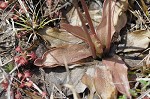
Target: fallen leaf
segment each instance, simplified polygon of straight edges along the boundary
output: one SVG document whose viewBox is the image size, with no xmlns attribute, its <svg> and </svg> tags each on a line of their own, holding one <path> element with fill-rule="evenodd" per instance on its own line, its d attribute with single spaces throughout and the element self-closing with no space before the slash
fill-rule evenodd
<svg viewBox="0 0 150 99">
<path fill-rule="evenodd" d="M 106 66 L 101 63 L 103 62 L 97 61 L 93 67 L 92 68 L 88 68 L 86 72 L 85 73 L 82 78 L 82 82 L 89 88 L 90 92 L 89 99 L 93 99 L 95 91 L 96 91 L 99 97 L 99 98 L 106 99 L 115 99 L 117 95 L 116 94 L 116 89 L 112 79 L 112 76 L 109 70 Z"/>
<path fill-rule="evenodd" d="M 73 63 L 85 58 L 92 56 L 92 55 L 89 48 L 88 49 L 87 45 L 72 44 L 68 45 L 70 44 L 66 45 L 65 45 L 55 49 L 51 51 L 51 50 L 48 51 L 44 53 L 45 54 L 41 57 L 43 58 L 38 58 L 34 61 L 34 65 L 43 67 L 47 67 L 50 68 L 64 65 L 64 58 L 66 58 L 67 64 L 73 64 Z"/>
<path fill-rule="evenodd" d="M 76 9 L 75 8 L 74 6 L 66 15 L 67 19 L 70 24 L 70 25 L 77 26 L 81 26 L 81 22 Z"/>
<path fill-rule="evenodd" d="M 96 91 L 101 98 L 104 99 L 116 99 L 117 95 L 116 94 L 116 88 L 113 82 L 111 73 L 110 73 L 109 69 L 105 66 L 100 66 L 95 69 L 94 84 Z"/>
<path fill-rule="evenodd" d="M 74 6 L 67 14 L 66 16 L 70 24 L 70 25 L 77 26 L 82 26 L 81 22 L 76 9 L 75 8 Z M 91 17 L 92 21 L 94 25 L 94 27 L 98 26 L 99 23 L 101 18 L 101 12 L 98 10 L 89 10 L 89 13 Z M 85 13 L 81 14 L 84 16 L 82 17 L 85 17 Z M 86 18 L 84 18 L 86 22 L 87 24 L 87 22 Z"/>
<path fill-rule="evenodd" d="M 88 97 L 88 99 L 93 99 L 94 98 L 95 90 L 96 92 L 94 84 L 94 77 L 93 79 L 95 72 L 95 68 L 94 68 L 96 64 L 97 66 L 98 61 L 97 61 L 93 63 L 95 64 L 93 65 L 89 68 L 87 70 L 83 76 L 81 80 L 83 84 L 85 84 L 90 91 L 90 93 Z"/>
<path fill-rule="evenodd" d="M 113 83 L 114 83 L 116 87 L 119 92 L 125 95 L 129 98 L 131 98 L 129 91 L 130 88 L 128 79 L 127 74 L 127 67 L 124 62 L 123 62 L 119 56 L 115 55 L 111 58 L 105 59 L 102 60 L 103 64 L 104 64 L 109 68 L 112 75 Z"/>
<path fill-rule="evenodd" d="M 133 32 L 127 34 L 127 43 L 125 47 L 124 52 L 138 51 L 146 49 L 149 45 L 150 40 L 149 36 L 150 38 L 150 31 L 148 30 L 137 30 Z"/>
<path fill-rule="evenodd" d="M 97 10 L 89 10 L 89 13 L 91 17 L 92 21 L 94 27 L 97 27 L 99 24 L 101 20 L 102 16 L 101 15 L 101 11 Z"/>
<path fill-rule="evenodd" d="M 77 44 L 83 42 L 82 40 L 65 31 L 65 30 L 54 28 L 49 27 L 45 27 L 45 28 L 39 30 L 38 33 L 47 41 L 51 44 L 51 47 L 55 47 L 66 44 Z"/>
<path fill-rule="evenodd" d="M 81 79 L 85 72 L 87 67 L 90 66 L 89 64 L 86 68 L 86 65 L 85 68 L 80 65 L 79 67 L 73 68 L 69 71 L 69 75 L 65 68 L 61 67 L 53 68 L 55 69 L 51 68 L 46 68 L 46 70 L 45 81 L 49 83 L 47 84 L 51 87 L 48 88 L 48 90 L 50 93 L 54 91 L 53 86 L 58 86 L 56 87 L 60 90 L 63 90 L 64 91 L 66 96 L 72 95 L 72 92 L 69 90 L 63 89 L 62 86 L 63 85 L 67 83 L 71 84 L 73 85 L 76 92 L 79 93 L 83 93 L 86 88 L 87 88 L 86 85 L 84 85 L 81 81 Z"/>
<path fill-rule="evenodd" d="M 95 90 L 93 78 L 89 75 L 85 73 L 82 78 L 81 81 L 82 79 L 82 83 L 83 83 L 88 87 L 90 91 L 90 95 L 89 95 L 88 99 L 93 99 L 94 94 Z"/>
<path fill-rule="evenodd" d="M 70 71 L 70 79 L 69 83 L 73 83 L 72 84 L 74 87 L 77 93 L 81 93 L 84 92 L 85 88 L 86 90 L 86 86 L 82 83 L 81 79 L 84 74 L 86 69 L 81 67 L 82 68 L 74 68 L 74 69 Z"/>
<path fill-rule="evenodd" d="M 125 12 L 128 8 L 128 0 L 118 0 L 114 6 L 113 18 L 113 22 L 114 26 L 116 32 L 120 32 L 121 29 L 125 26 L 127 21 L 127 17 Z"/>
</svg>

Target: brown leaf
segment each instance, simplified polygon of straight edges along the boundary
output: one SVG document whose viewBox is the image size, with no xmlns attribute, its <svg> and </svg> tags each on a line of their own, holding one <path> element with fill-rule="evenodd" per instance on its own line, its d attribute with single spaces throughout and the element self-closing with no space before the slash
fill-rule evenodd
<svg viewBox="0 0 150 99">
<path fill-rule="evenodd" d="M 115 5 L 114 7 L 113 18 L 113 22 L 115 29 L 116 32 L 120 32 L 120 31 L 125 25 L 127 21 L 127 17 L 125 13 L 126 9 L 127 11 L 128 5 L 128 0 L 118 0 Z"/>
<path fill-rule="evenodd" d="M 149 46 L 150 38 L 149 40 L 150 35 L 150 31 L 148 30 L 137 30 L 135 31 L 134 31 L 130 33 L 127 34 L 127 40 L 126 49 L 125 47 L 124 52 L 137 51 L 143 50 L 147 48 Z"/>
<path fill-rule="evenodd" d="M 43 58 L 39 58 L 34 61 L 34 64 L 37 66 L 48 67 L 50 68 L 62 65 L 64 64 L 64 58 L 66 58 L 66 62 L 69 64 L 73 64 L 73 63 L 85 58 L 90 57 L 92 55 L 88 47 L 86 46 L 88 45 L 82 45 L 74 44 L 70 45 L 72 44 L 68 45 L 65 45 L 61 47 L 57 48 L 54 50 L 45 52 L 43 56 L 41 57 Z"/>
<path fill-rule="evenodd" d="M 77 26 L 81 26 L 81 22 L 77 13 L 77 9 L 76 11 L 75 7 L 74 7 L 64 16 L 68 18 L 65 18 L 69 21 L 70 25 Z"/>
<path fill-rule="evenodd" d="M 101 22 L 97 28 L 97 35 L 104 47 L 105 45 L 106 49 L 106 52 L 108 52 L 110 47 L 111 41 L 112 38 L 115 32 L 120 32 L 120 31 L 125 25 L 127 21 L 127 18 L 125 12 L 127 10 L 128 6 L 128 0 L 117 0 L 119 1 L 113 0 L 105 0 L 104 4 L 103 5 L 103 9 L 102 20 Z"/>
<path fill-rule="evenodd" d="M 62 25 L 61 23 L 61 28 L 65 29 L 66 30 L 75 36 L 81 39 L 87 43 L 87 45 L 88 43 L 91 49 L 92 55 L 95 59 L 96 56 L 95 47 L 90 36 L 91 35 L 87 33 L 89 32 L 85 29 L 84 30 L 80 27 L 78 26 L 74 26 L 64 23 Z M 79 15 L 80 17 L 82 21 L 83 21 L 80 14 Z M 82 26 L 84 24 L 86 24 L 82 22 Z"/>
<path fill-rule="evenodd" d="M 82 78 L 82 82 L 89 88 L 90 92 L 89 99 L 93 99 L 94 92 L 96 91 L 99 97 L 101 97 L 103 99 L 115 99 L 116 95 L 116 89 L 114 84 L 112 80 L 112 76 L 108 68 L 99 61 L 94 61 L 96 62 L 94 68 L 92 65 L 92 68 L 88 68 L 86 72 Z"/>
<path fill-rule="evenodd" d="M 95 70 L 94 83 L 94 84 L 96 91 L 101 98 L 104 99 L 116 99 L 116 95 L 117 97 L 116 93 L 116 89 L 112 79 L 112 76 L 109 70 L 106 66 L 99 66 L 101 67 L 97 67 Z"/>
<path fill-rule="evenodd" d="M 93 80 L 93 78 L 89 75 L 85 73 L 82 78 L 82 82 L 88 87 L 91 92 L 92 90 L 95 91 Z"/>
<path fill-rule="evenodd" d="M 81 80 L 83 75 L 84 75 L 85 71 L 85 70 L 84 66 L 83 68 L 77 67 L 75 68 L 73 68 L 70 72 L 70 81 L 65 83 L 71 83 L 74 87 L 77 93 L 83 93 L 86 88 L 87 88 L 85 84 L 83 84 Z M 88 67 L 88 66 L 87 65 L 87 67 Z M 66 76 L 65 75 L 65 77 L 66 77 Z"/>
<path fill-rule="evenodd" d="M 46 27 L 44 28 L 43 28 L 39 30 L 38 31 L 38 32 L 43 38 L 44 39 L 50 43 L 51 45 L 51 47 L 55 47 L 66 44 L 75 44 L 83 42 L 82 40 L 65 31 L 57 28 Z"/>
<path fill-rule="evenodd" d="M 103 10 L 101 22 L 97 28 L 96 31 L 97 31 L 97 35 L 99 39 L 100 40 L 102 45 L 106 47 L 106 52 L 110 51 L 109 50 L 112 37 L 115 31 L 114 24 L 113 26 L 113 21 L 112 17 L 113 19 L 113 14 L 115 2 L 115 0 L 105 0 L 103 6 Z"/>
<path fill-rule="evenodd" d="M 102 60 L 103 64 L 105 64 L 110 70 L 112 75 L 113 81 L 114 82 L 117 89 L 120 93 L 124 94 L 129 98 L 131 97 L 129 91 L 130 88 L 128 79 L 127 74 L 127 67 L 123 61 L 122 62 L 121 58 L 116 55 L 115 56 L 111 58 L 105 59 Z"/>
<path fill-rule="evenodd" d="M 61 28 L 62 28 L 66 30 L 75 36 L 81 39 L 86 42 L 88 42 L 88 38 L 86 33 L 84 31 L 80 26 L 74 26 L 64 23 L 61 24 Z"/>
<path fill-rule="evenodd" d="M 90 94 L 88 99 L 93 99 L 94 94 L 95 90 L 93 78 L 89 75 L 85 73 L 82 78 L 81 81 L 82 79 L 82 83 L 84 83 L 89 89 L 90 90 Z"/>
<path fill-rule="evenodd" d="M 102 17 L 101 16 L 101 12 L 98 10 L 89 10 L 89 13 L 91 17 L 92 21 L 94 27 L 97 27 L 98 26 L 100 22 Z"/>
<path fill-rule="evenodd" d="M 77 26 L 81 26 L 81 22 L 77 13 L 77 11 L 74 6 L 66 15 L 67 19 L 68 20 L 70 25 Z M 100 15 L 99 10 L 89 10 L 89 13 L 92 19 L 92 23 L 94 24 L 94 27 L 98 26 L 99 23 L 101 18 L 101 13 Z M 85 17 L 84 19 L 86 19 Z M 87 24 L 87 21 L 86 22 Z"/>
</svg>

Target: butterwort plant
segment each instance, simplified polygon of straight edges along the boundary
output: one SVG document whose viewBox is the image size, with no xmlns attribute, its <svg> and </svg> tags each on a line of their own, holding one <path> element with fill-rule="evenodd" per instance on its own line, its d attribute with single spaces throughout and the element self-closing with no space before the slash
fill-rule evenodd
<svg viewBox="0 0 150 99">
<path fill-rule="evenodd" d="M 97 28 L 94 28 L 91 18 L 89 14 L 87 6 L 85 2 L 85 0 L 80 0 L 83 10 L 85 14 L 85 18 L 83 18 L 81 11 L 82 10 L 78 7 L 78 3 L 77 0 L 73 0 L 73 3 L 77 11 L 77 12 L 82 24 L 81 26 L 75 26 L 65 23 L 61 23 L 61 28 L 64 29 L 75 36 L 83 40 L 88 45 L 88 49 L 85 45 L 74 44 L 70 44 L 60 47 L 62 48 L 57 48 L 54 50 L 50 50 L 45 52 L 41 58 L 37 58 L 34 62 L 35 66 L 39 66 L 51 68 L 63 65 L 64 61 L 63 61 L 61 56 L 65 56 L 66 60 L 68 64 L 75 63 L 75 62 L 88 57 L 91 56 L 96 59 L 97 57 L 101 58 L 102 62 L 105 67 L 109 69 L 109 73 L 110 72 L 113 79 L 112 80 L 117 90 L 121 93 L 125 95 L 129 98 L 131 98 L 129 91 L 130 88 L 127 75 L 127 67 L 120 57 L 114 53 L 114 54 L 111 58 L 108 54 L 110 53 L 111 43 L 112 38 L 115 32 L 115 31 L 119 31 L 124 25 L 125 24 L 120 24 L 123 25 L 119 27 L 119 29 L 114 26 L 114 19 L 113 21 L 115 7 L 118 7 L 118 2 L 126 3 L 128 1 L 126 0 L 119 0 L 121 1 L 113 0 L 104 0 L 103 7 L 103 12 L 101 21 Z M 118 16 L 115 18 L 119 18 L 119 15 L 115 15 Z M 87 28 L 87 24 L 88 26 L 90 28 Z M 64 51 L 68 50 L 67 51 L 67 52 Z"/>
<path fill-rule="evenodd" d="M 78 6 L 77 1 L 74 0 L 74 5 L 76 9 L 82 24 L 82 26 L 74 26 L 65 23 L 61 24 L 61 28 L 65 29 L 67 31 L 77 37 L 81 39 L 88 44 L 91 50 L 93 58 L 100 57 L 98 58 L 102 58 L 102 63 L 107 67 L 108 67 L 111 72 L 111 74 L 113 78 L 113 82 L 119 84 L 115 84 L 116 87 L 119 92 L 125 95 L 129 98 L 131 98 L 129 91 L 130 88 L 127 76 L 127 67 L 120 57 L 114 54 L 114 56 L 112 57 L 107 57 L 107 54 L 109 54 L 111 45 L 111 41 L 114 34 L 116 30 L 115 29 L 114 23 L 113 20 L 115 7 L 116 5 L 117 7 L 116 2 L 119 2 L 115 0 L 104 0 L 103 9 L 103 13 L 102 17 L 101 22 L 97 27 L 96 30 L 94 27 L 88 11 L 87 4 L 86 6 L 85 0 L 80 0 L 83 9 L 85 13 L 85 18 L 87 21 L 89 28 L 87 28 L 86 23 Z M 127 1 L 123 2 L 126 3 Z M 121 27 L 123 27 L 122 25 Z M 124 83 L 125 82 L 127 83 Z"/>
</svg>

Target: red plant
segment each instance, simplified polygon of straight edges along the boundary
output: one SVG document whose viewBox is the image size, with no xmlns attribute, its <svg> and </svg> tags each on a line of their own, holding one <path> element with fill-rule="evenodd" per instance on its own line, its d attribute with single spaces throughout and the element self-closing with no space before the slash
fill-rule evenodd
<svg viewBox="0 0 150 99">
<path fill-rule="evenodd" d="M 22 83 L 26 78 L 31 77 L 31 74 L 29 70 L 26 70 L 24 73 L 23 77 L 21 81 Z"/>
<path fill-rule="evenodd" d="M 12 19 L 16 21 L 20 18 L 16 15 L 13 15 L 12 18 Z"/>
<path fill-rule="evenodd" d="M 20 34 L 16 34 L 17 39 L 18 38 L 21 38 L 22 35 Z"/>
<path fill-rule="evenodd" d="M 46 97 L 46 92 L 42 92 L 42 98 Z"/>
<path fill-rule="evenodd" d="M 49 6 L 51 6 L 52 2 L 52 0 L 46 0 L 46 4 Z"/>
<path fill-rule="evenodd" d="M 31 60 L 34 60 L 38 57 L 36 55 L 33 51 L 26 56 L 29 56 Z"/>
<path fill-rule="evenodd" d="M 19 79 L 24 75 L 22 73 L 18 73 L 17 75 Z"/>
<path fill-rule="evenodd" d="M 8 86 L 8 81 L 4 80 L 1 84 L 3 89 L 6 90 L 7 90 Z"/>
<path fill-rule="evenodd" d="M 30 70 L 29 72 L 28 70 L 24 72 L 24 77 L 26 78 L 31 77 L 31 75 Z"/>
<path fill-rule="evenodd" d="M 8 2 L 2 1 L 0 1 L 0 9 L 4 10 L 8 5 Z"/>
<path fill-rule="evenodd" d="M 20 92 L 21 91 L 17 91 L 15 95 L 15 99 L 21 99 L 21 95 L 22 96 Z"/>
<path fill-rule="evenodd" d="M 22 52 L 22 50 L 20 46 L 19 46 L 17 47 L 16 47 L 15 51 L 20 52 Z"/>
<path fill-rule="evenodd" d="M 19 87 L 20 88 L 21 88 L 25 87 L 25 83 L 21 83 Z"/>
<path fill-rule="evenodd" d="M 87 43 L 90 47 L 94 58 L 98 57 L 102 57 L 103 54 L 108 53 L 109 53 L 110 49 L 111 41 L 112 37 L 115 32 L 115 28 L 113 24 L 113 19 L 112 21 L 114 8 L 116 1 L 117 0 L 105 0 L 104 2 L 103 9 L 103 13 L 102 20 L 98 27 L 97 28 L 95 32 L 95 30 L 91 20 L 85 0 L 80 0 L 84 11 L 85 13 L 85 19 L 87 19 L 88 27 L 89 25 L 89 31 L 86 25 L 86 23 L 82 15 L 78 6 L 77 1 L 74 0 L 74 5 L 77 10 L 78 14 L 82 24 L 82 27 L 77 26 L 73 26 L 65 23 L 61 24 L 61 27 L 75 36 L 81 39 Z M 113 78 L 113 82 L 116 83 L 121 83 L 117 85 L 115 85 L 117 89 L 120 93 L 124 94 L 129 98 L 131 98 L 129 91 L 130 88 L 127 76 L 127 68 L 123 61 L 117 56 L 117 57 L 102 59 L 103 60 L 103 64 L 109 68 L 111 72 L 111 74 Z M 126 83 L 124 84 L 120 84 L 124 82 Z M 98 83 L 100 83 L 99 81 Z"/>
<path fill-rule="evenodd" d="M 14 59 L 17 64 L 24 65 L 28 63 L 27 59 L 25 57 L 21 56 L 15 56 Z"/>
</svg>

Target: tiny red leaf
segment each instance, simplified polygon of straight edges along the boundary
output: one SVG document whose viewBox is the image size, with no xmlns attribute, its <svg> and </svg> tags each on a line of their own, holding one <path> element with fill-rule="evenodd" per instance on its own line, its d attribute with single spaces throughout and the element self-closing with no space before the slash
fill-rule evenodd
<svg viewBox="0 0 150 99">
<path fill-rule="evenodd" d="M 33 60 L 37 58 L 36 54 L 32 51 L 32 52 L 27 55 L 27 56 L 31 56 L 29 57 Z"/>
<path fill-rule="evenodd" d="M 24 73 L 24 77 L 26 78 L 31 77 L 31 74 L 29 70 L 26 70 Z"/>
<path fill-rule="evenodd" d="M 15 51 L 20 52 L 22 52 L 22 48 L 19 46 L 17 47 L 16 47 Z"/>
<path fill-rule="evenodd" d="M 24 75 L 22 73 L 18 73 L 17 75 L 19 79 Z"/>
<path fill-rule="evenodd" d="M 17 64 L 24 65 L 29 61 L 25 60 L 27 59 L 22 56 L 15 56 L 14 59 Z"/>
</svg>

